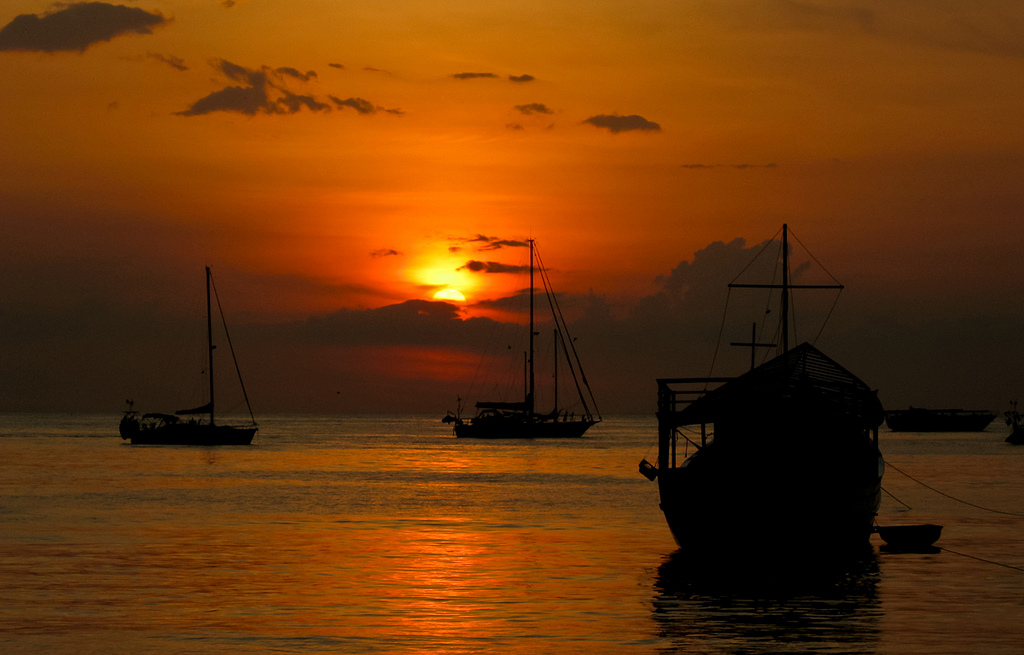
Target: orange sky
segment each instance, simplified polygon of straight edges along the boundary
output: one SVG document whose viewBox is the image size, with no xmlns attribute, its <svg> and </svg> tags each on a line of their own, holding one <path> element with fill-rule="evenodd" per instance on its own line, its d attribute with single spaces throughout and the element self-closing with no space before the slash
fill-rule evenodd
<svg viewBox="0 0 1024 655">
<path fill-rule="evenodd" d="M 0 314 L 10 334 L 28 335 L 10 350 L 0 409 L 44 409 L 59 400 L 28 400 L 25 391 L 58 374 L 38 363 L 55 338 L 105 360 L 95 337 L 70 318 L 86 307 L 177 316 L 210 263 L 241 323 L 271 329 L 341 312 L 373 311 L 454 287 L 466 296 L 460 316 L 482 315 L 472 304 L 511 294 L 508 276 L 456 271 L 470 260 L 517 264 L 523 256 L 513 248 L 481 249 L 480 235 L 499 241 L 536 237 L 558 286 L 618 320 L 593 339 L 631 330 L 643 298 L 655 296 L 673 269 L 713 242 L 743 238 L 752 247 L 787 223 L 848 288 L 848 324 L 878 325 L 881 315 L 908 329 L 906 340 L 946 348 L 927 335 L 973 333 L 962 325 L 940 323 L 987 316 L 983 324 L 1011 335 L 1020 323 L 1024 150 L 1024 9 L 1018 2 L 761 2 L 390 1 L 359 3 L 268 0 L 140 1 L 122 7 L 7 0 L 0 9 Z M 1024 387 L 1011 356 L 998 371 L 999 354 L 1016 346 L 988 333 L 984 373 L 939 389 L 927 363 L 912 361 L 886 364 L 870 341 L 892 335 L 864 328 L 849 348 L 900 404 L 954 402 L 963 397 L 998 408 Z M 331 347 L 350 349 L 352 378 L 372 377 L 373 348 L 415 349 L 409 368 L 394 375 L 451 396 L 462 391 L 449 372 L 425 372 L 457 343 L 368 343 L 342 336 Z M 616 396 L 623 375 L 636 385 L 689 363 L 659 362 L 653 336 L 602 358 L 635 362 L 603 371 L 605 394 Z M 116 409 L 125 392 L 118 372 L 132 369 L 126 360 L 102 376 L 80 362 L 94 392 L 68 406 Z M 329 380 L 345 363 L 311 373 L 287 372 L 284 344 L 266 356 L 282 375 Z M 281 411 L 322 406 L 281 400 L 267 381 L 265 405 Z M 640 395 L 613 408 L 647 410 Z M 424 404 L 395 401 L 397 410 L 426 409 Z"/>
</svg>

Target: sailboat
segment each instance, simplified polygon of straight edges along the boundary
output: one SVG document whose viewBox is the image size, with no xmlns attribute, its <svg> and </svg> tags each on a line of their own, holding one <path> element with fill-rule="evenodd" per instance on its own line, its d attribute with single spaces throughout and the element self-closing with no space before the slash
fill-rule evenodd
<svg viewBox="0 0 1024 655">
<path fill-rule="evenodd" d="M 167 445 L 197 445 L 204 446 L 227 445 L 250 445 L 258 428 L 244 387 L 222 311 L 220 313 L 229 347 L 252 423 L 244 426 L 233 426 L 215 423 L 214 384 L 214 351 L 211 302 L 211 270 L 206 266 L 206 306 L 208 363 L 207 372 L 209 386 L 207 403 L 199 407 L 177 411 L 173 414 L 159 413 L 145 413 L 140 415 L 135 409 L 131 399 L 119 425 L 119 433 L 124 440 L 130 440 L 132 444 Z M 194 417 L 206 414 L 206 420 Z M 183 416 L 193 417 L 182 420 Z"/>
<path fill-rule="evenodd" d="M 878 447 L 878 429 L 885 416 L 876 391 L 809 343 L 789 347 L 789 298 L 793 289 L 842 289 L 842 285 L 798 285 L 790 282 L 788 225 L 782 225 L 782 284 L 729 284 L 730 288 L 781 289 L 779 345 L 752 342 L 733 345 L 778 348 L 777 356 L 737 377 L 698 377 L 657 379 L 658 464 L 642 460 L 639 472 L 658 483 L 662 508 L 673 537 L 682 548 L 705 555 L 768 552 L 781 553 L 798 551 L 805 557 L 867 548 L 879 504 L 884 461 Z M 679 458 L 679 445 L 696 450 L 688 458 Z"/>
<path fill-rule="evenodd" d="M 568 329 L 560 310 L 545 269 L 541 264 L 535 241 L 530 238 L 529 319 L 529 344 L 525 365 L 524 395 L 521 401 L 480 401 L 475 404 L 477 411 L 475 416 L 465 419 L 461 415 L 461 401 L 455 414 L 449 412 L 442 420 L 447 423 L 452 423 L 456 437 L 494 439 L 523 438 L 581 438 L 587 430 L 601 420 L 596 404 Z M 535 396 L 535 273 L 539 274 L 555 325 L 556 363 L 559 345 L 569 365 L 569 370 L 574 382 L 582 409 L 579 415 L 559 408 L 557 402 L 557 378 L 555 384 L 555 409 L 546 413 L 536 411 Z"/>
</svg>

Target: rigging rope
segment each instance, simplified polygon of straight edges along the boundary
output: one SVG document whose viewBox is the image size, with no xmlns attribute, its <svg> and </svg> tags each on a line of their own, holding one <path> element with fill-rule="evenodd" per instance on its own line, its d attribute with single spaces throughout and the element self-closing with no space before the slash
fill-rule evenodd
<svg viewBox="0 0 1024 655">
<path fill-rule="evenodd" d="M 818 332 L 811 343 L 815 345 L 823 332 L 825 327 L 828 323 L 837 305 L 843 290 L 841 287 L 835 297 L 833 303 Z"/>
<path fill-rule="evenodd" d="M 588 417 L 592 415 L 586 399 L 580 386 L 580 380 L 586 389 L 595 413 L 601 418 L 594 395 L 588 381 L 574 342 L 569 333 L 567 324 L 550 281 L 547 270 L 542 261 L 539 251 L 534 242 L 534 257 L 536 258 L 543 287 L 552 313 L 556 328 L 560 332 L 561 342 L 577 391 L 578 397 Z M 572 352 L 572 358 L 569 357 L 569 348 Z M 579 372 L 579 380 L 576 376 L 577 371 Z M 564 336 L 569 336 L 568 341 Z"/>
<path fill-rule="evenodd" d="M 211 272 L 210 277 L 210 282 L 216 302 L 221 321 L 232 358 L 238 379 L 247 408 L 252 422 L 255 426 L 256 423 L 249 399 L 246 391 L 235 352 L 232 343 L 217 290 Z"/>
<path fill-rule="evenodd" d="M 731 296 L 731 288 L 728 288 L 726 301 L 721 323 L 711 363 L 709 369 L 707 377 L 712 377 L 719 350 L 722 343 L 722 336 L 724 332 L 725 325 L 728 312 L 729 301 Z M 708 388 L 707 383 L 705 383 L 702 393 L 706 392 Z"/>
<path fill-rule="evenodd" d="M 1014 516 L 1024 516 L 1024 514 L 1020 513 L 992 509 L 963 500 L 941 491 L 915 478 L 897 467 L 890 462 L 886 461 L 886 466 L 900 473 L 913 481 L 938 494 L 955 501 L 980 510 L 998 514 Z"/>
</svg>

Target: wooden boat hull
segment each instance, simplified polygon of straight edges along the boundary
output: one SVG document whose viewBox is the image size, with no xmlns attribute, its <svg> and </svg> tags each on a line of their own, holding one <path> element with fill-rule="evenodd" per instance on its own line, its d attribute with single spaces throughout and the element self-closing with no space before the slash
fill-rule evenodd
<svg viewBox="0 0 1024 655">
<path fill-rule="evenodd" d="M 740 550 L 770 552 L 790 551 L 811 552 L 821 555 L 855 551 L 868 546 L 881 498 L 881 454 L 869 444 L 845 455 L 849 457 L 844 466 L 831 465 L 838 454 L 817 461 L 805 458 L 773 457 L 764 452 L 727 453 L 710 444 L 683 466 L 658 472 L 662 510 L 674 538 L 682 548 L 703 553 L 735 553 Z"/>
<path fill-rule="evenodd" d="M 130 440 L 133 445 L 184 445 L 199 446 L 250 445 L 258 428 L 252 427 L 241 428 L 223 425 L 193 424 L 182 423 L 171 425 L 165 425 L 148 429 L 143 428 L 136 431 L 122 432 L 122 437 Z"/>
</svg>

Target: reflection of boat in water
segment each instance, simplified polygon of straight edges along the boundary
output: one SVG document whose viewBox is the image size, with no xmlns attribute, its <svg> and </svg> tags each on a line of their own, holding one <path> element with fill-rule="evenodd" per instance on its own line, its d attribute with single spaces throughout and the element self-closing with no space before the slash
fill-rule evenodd
<svg viewBox="0 0 1024 655">
<path fill-rule="evenodd" d="M 984 410 L 944 409 L 928 409 L 911 407 L 904 410 L 889 410 L 885 412 L 885 421 L 890 430 L 900 432 L 982 432 L 996 417 L 996 413 Z"/>
<path fill-rule="evenodd" d="M 524 395 L 522 401 L 480 401 L 476 403 L 477 415 L 466 420 L 461 417 L 461 405 L 456 413 L 448 413 L 441 421 L 454 424 L 454 432 L 457 437 L 497 439 L 512 438 L 578 438 L 602 418 L 597 413 L 596 402 L 585 377 L 573 340 L 569 335 L 567 326 L 559 308 L 545 268 L 541 264 L 532 238 L 529 242 L 530 254 L 529 275 L 529 343 L 525 366 Z M 554 409 L 546 414 L 535 410 L 535 368 L 534 364 L 535 310 L 535 271 L 539 273 L 555 326 L 555 342 Z M 557 390 L 557 366 L 559 351 L 564 354 L 583 411 L 578 415 L 559 408 Z"/>
<path fill-rule="evenodd" d="M 1008 443 L 1016 445 L 1024 445 L 1024 425 L 1022 425 L 1021 416 L 1017 409 L 1017 402 L 1013 401 L 1011 409 L 1005 413 L 1006 423 L 1011 429 L 1011 434 L 1004 440 Z"/>
<path fill-rule="evenodd" d="M 214 400 L 213 337 L 211 303 L 211 274 L 208 266 L 206 272 L 207 345 L 208 355 L 207 374 L 209 386 L 209 402 L 199 407 L 178 411 L 174 414 L 148 413 L 140 414 L 134 410 L 132 400 L 119 425 L 119 432 L 123 439 L 130 440 L 132 444 L 174 445 L 249 445 L 258 429 L 249 406 L 251 425 L 239 427 L 215 423 Z M 234 352 L 225 325 L 225 334 L 234 361 Z M 193 418 L 182 420 L 182 416 L 193 416 L 206 415 L 207 419 Z M 243 384 L 242 390 L 248 408 L 248 399 Z M 241 385 L 241 376 L 239 372 L 239 381 Z"/>
<path fill-rule="evenodd" d="M 801 288 L 843 288 L 839 285 L 798 285 L 789 283 L 787 229 L 783 225 L 781 249 L 782 284 L 729 286 L 780 289 L 782 300 L 779 355 L 738 377 L 675 378 L 658 380 L 659 453 L 657 467 L 642 461 L 641 472 L 659 483 L 661 507 L 675 539 L 685 549 L 705 555 L 755 553 L 766 550 L 799 549 L 798 557 L 821 556 L 867 549 L 878 507 L 884 462 L 878 448 L 878 428 L 884 415 L 876 391 L 807 342 L 788 349 L 788 308 L 790 291 Z M 683 461 L 676 459 L 679 444 L 695 447 L 697 451 Z"/>
<path fill-rule="evenodd" d="M 659 637 L 668 642 L 658 651 L 678 653 L 874 652 L 880 637 L 881 602 L 878 589 L 880 574 L 878 557 L 872 552 L 864 557 L 807 569 L 766 566 L 755 569 L 732 560 L 727 562 L 696 560 L 680 549 L 667 557 L 657 569 L 653 590 L 652 619 Z"/>
</svg>

